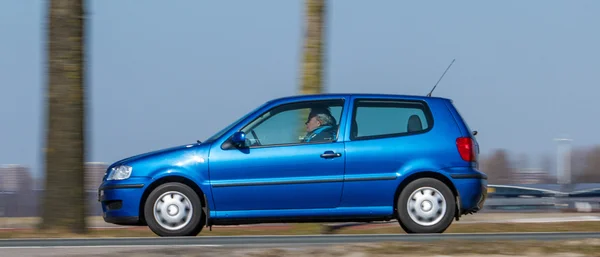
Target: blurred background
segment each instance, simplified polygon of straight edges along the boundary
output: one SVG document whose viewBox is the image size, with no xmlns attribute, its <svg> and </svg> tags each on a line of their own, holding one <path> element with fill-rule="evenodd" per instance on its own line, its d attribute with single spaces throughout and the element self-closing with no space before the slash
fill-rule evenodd
<svg viewBox="0 0 600 257">
<path fill-rule="evenodd" d="M 592 118 L 596 112 L 597 78 L 600 37 L 596 32 L 600 17 L 596 15 L 600 2 L 595 0 L 457 1 L 338 0 L 327 1 L 322 92 L 357 92 L 426 95 L 453 58 L 457 59 L 432 95 L 452 99 L 477 135 L 481 147 L 480 168 L 490 176 L 489 199 L 483 212 L 600 212 L 600 122 Z M 95 192 L 108 165 L 124 157 L 165 147 L 203 140 L 270 98 L 299 94 L 302 71 L 305 2 L 288 0 L 234 1 L 181 0 L 172 2 L 155 0 L 133 1 L 88 0 L 86 9 L 86 134 L 85 187 L 87 215 L 96 216 L 102 214 Z M 36 217 L 40 215 L 45 176 L 44 163 L 47 70 L 46 26 L 49 1 L 2 0 L 0 4 L 0 192 L 0 217 Z M 0 227 L 12 227 L 15 223 L 3 222 Z"/>
</svg>

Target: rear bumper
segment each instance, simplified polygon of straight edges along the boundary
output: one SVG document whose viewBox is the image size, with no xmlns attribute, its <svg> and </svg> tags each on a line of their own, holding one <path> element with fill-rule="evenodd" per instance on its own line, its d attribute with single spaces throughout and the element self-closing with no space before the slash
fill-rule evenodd
<svg viewBox="0 0 600 257">
<path fill-rule="evenodd" d="M 105 181 L 98 189 L 98 200 L 101 204 L 104 222 L 120 225 L 143 225 L 143 221 L 140 218 L 140 205 L 143 194 L 148 184 L 146 180 L 141 178 L 134 178 L 124 181 Z"/>
<path fill-rule="evenodd" d="M 459 216 L 464 214 L 475 213 L 483 209 L 488 195 L 487 188 L 488 186 L 487 175 L 475 169 L 466 167 L 464 168 L 455 168 L 450 172 L 448 173 L 457 191 L 460 210 L 458 211 Z"/>
</svg>

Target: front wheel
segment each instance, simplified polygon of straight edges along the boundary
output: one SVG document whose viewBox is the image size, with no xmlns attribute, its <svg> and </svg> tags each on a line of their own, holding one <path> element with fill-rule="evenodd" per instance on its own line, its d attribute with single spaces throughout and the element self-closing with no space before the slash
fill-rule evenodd
<svg viewBox="0 0 600 257">
<path fill-rule="evenodd" d="M 397 199 L 398 213 L 398 220 L 402 228 L 408 233 L 442 233 L 449 227 L 453 220 L 456 208 L 454 196 L 450 189 L 442 182 L 436 179 L 430 178 L 422 178 L 411 182 L 404 188 Z"/>
<path fill-rule="evenodd" d="M 183 183 L 169 182 L 161 185 L 154 189 L 149 195 L 145 203 L 144 212 L 146 222 L 151 230 L 159 236 L 196 236 L 203 229 L 202 216 L 202 205 L 199 197 L 193 189 Z"/>
</svg>

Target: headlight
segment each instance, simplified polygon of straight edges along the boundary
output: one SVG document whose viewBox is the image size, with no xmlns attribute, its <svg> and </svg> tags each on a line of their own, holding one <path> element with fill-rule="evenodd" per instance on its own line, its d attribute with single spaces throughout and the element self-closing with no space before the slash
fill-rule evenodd
<svg viewBox="0 0 600 257">
<path fill-rule="evenodd" d="M 120 166 L 119 166 L 112 168 L 112 171 L 109 175 L 107 179 L 108 180 L 122 180 L 126 179 L 130 177 L 132 171 L 132 167 L 123 165 L 122 165 Z"/>
</svg>

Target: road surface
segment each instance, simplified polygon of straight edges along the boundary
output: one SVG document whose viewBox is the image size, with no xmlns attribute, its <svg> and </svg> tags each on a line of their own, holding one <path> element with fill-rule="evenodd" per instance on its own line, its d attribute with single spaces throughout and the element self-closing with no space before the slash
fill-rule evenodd
<svg viewBox="0 0 600 257">
<path fill-rule="evenodd" d="M 545 222 L 585 221 L 600 221 L 600 213 L 527 213 L 497 212 L 487 213 L 483 212 L 472 215 L 467 215 L 462 217 L 456 224 L 478 223 L 507 223 L 526 222 L 530 223 Z M 33 228 L 39 221 L 39 217 L 31 218 L 4 218 L 0 217 L 0 230 L 27 229 Z M 101 217 L 88 217 L 88 225 L 92 228 L 117 228 L 126 229 L 131 228 L 128 226 L 121 226 L 107 223 L 103 221 Z M 268 229 L 270 227 L 286 227 L 290 224 L 268 224 L 244 225 L 239 227 L 252 227 Z M 388 223 L 390 226 L 397 227 L 398 223 L 394 220 Z M 213 228 L 217 229 L 221 226 L 216 226 Z"/>
<path fill-rule="evenodd" d="M 442 240 L 446 239 L 481 240 L 555 240 L 600 238 L 600 232 L 539 233 L 484 233 L 462 234 L 457 233 L 439 234 L 392 234 L 370 235 L 317 235 L 295 236 L 221 236 L 211 237 L 207 236 L 172 238 L 105 238 L 49 239 L 8 239 L 0 240 L 0 256 L 65 256 L 83 254 L 90 256 L 97 254 L 108 254 L 126 250 L 134 252 L 138 249 L 151 250 L 179 249 L 183 247 L 208 248 L 255 248 L 278 247 L 299 247 L 321 245 L 358 243 L 371 243 L 395 241 L 402 242 L 417 241 L 421 242 Z"/>
<path fill-rule="evenodd" d="M 129 247 L 138 246 L 169 246 L 174 245 L 181 246 L 185 245 L 196 246 L 241 246 L 246 247 L 272 245 L 295 245 L 318 244 L 363 243 L 394 241 L 402 241 L 406 242 L 413 241 L 424 242 L 450 239 L 473 240 L 554 240 L 600 238 L 600 232 L 532 232 L 528 233 L 458 233 L 436 234 L 377 234 L 325 235 L 305 235 L 283 236 L 278 235 L 270 236 L 209 236 L 187 237 L 151 237 L 129 238 L 63 238 L 41 239 L 0 239 L 0 252 L 7 248 L 48 247 L 110 247 L 125 246 Z"/>
</svg>

